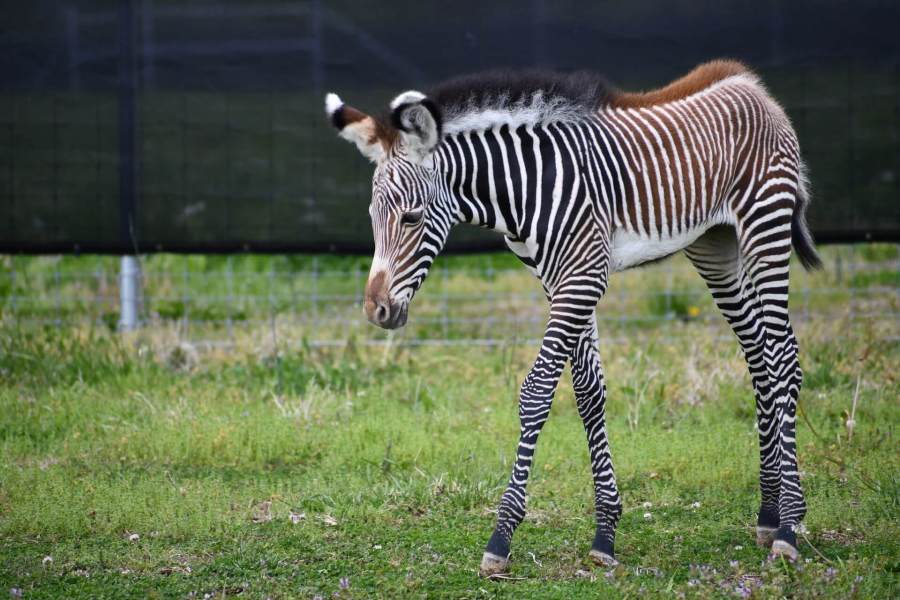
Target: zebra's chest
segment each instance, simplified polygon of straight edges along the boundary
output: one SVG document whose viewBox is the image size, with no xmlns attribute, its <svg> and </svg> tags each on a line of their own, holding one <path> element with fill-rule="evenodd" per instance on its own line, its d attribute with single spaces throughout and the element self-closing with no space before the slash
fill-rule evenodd
<svg viewBox="0 0 900 600">
<path fill-rule="evenodd" d="M 619 228 L 612 236 L 610 248 L 610 265 L 613 272 L 622 271 L 641 264 L 667 257 L 687 247 L 703 234 L 706 228 L 695 228 L 695 229 L 670 235 L 653 238 L 644 237 L 636 233 Z"/>
</svg>

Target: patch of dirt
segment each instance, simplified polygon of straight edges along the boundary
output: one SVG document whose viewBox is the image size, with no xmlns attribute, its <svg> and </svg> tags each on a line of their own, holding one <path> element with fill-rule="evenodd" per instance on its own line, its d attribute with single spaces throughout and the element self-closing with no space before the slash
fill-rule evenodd
<svg viewBox="0 0 900 600">
<path fill-rule="evenodd" d="M 832 543 L 836 543 L 845 546 L 849 546 L 863 542 L 865 538 L 861 532 L 847 528 L 841 530 L 835 530 L 825 529 L 818 532 L 812 537 L 814 541 L 822 541 Z"/>
</svg>

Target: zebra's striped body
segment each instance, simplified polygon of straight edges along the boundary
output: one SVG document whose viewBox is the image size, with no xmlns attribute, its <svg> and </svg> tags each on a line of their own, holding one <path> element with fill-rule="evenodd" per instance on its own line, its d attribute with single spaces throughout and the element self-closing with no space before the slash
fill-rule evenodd
<svg viewBox="0 0 900 600">
<path fill-rule="evenodd" d="M 481 570 L 488 574 L 506 568 L 512 534 L 525 516 L 525 488 L 539 434 L 547 418 L 558 380 L 567 362 L 571 364 L 577 406 L 586 430 L 594 477 L 597 529 L 591 555 L 600 562 L 613 562 L 613 538 L 621 508 L 605 428 L 605 386 L 598 353 L 595 308 L 606 289 L 609 273 L 684 250 L 697 268 L 740 341 L 748 363 L 756 395 L 761 453 L 761 504 L 758 532 L 779 551 L 796 556 L 794 529 L 806 511 L 796 467 L 794 419 L 801 378 L 796 345 L 787 314 L 788 268 L 792 239 L 806 265 L 817 261 L 803 220 L 806 198 L 798 144 L 788 119 L 752 73 L 736 63 L 711 63 L 657 93 L 634 95 L 607 92 L 599 82 L 581 79 L 527 80 L 520 90 L 506 79 L 456 82 L 429 96 L 407 91 L 392 102 L 394 133 L 331 96 L 329 113 L 341 132 L 377 162 L 371 209 L 377 247 L 367 292 L 366 312 L 375 323 L 389 328 L 403 324 L 409 302 L 454 224 L 465 221 L 504 233 L 509 246 L 540 280 L 551 306 L 541 350 L 520 391 L 520 439 L 510 483 L 500 502 L 497 527 L 487 546 Z"/>
</svg>

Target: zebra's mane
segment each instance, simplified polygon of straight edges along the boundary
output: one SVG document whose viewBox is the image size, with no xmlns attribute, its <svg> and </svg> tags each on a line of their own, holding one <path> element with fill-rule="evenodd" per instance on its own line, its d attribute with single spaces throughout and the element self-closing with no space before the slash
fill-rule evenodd
<svg viewBox="0 0 900 600">
<path fill-rule="evenodd" d="M 679 100 L 711 88 L 717 83 L 736 76 L 743 76 L 747 81 L 758 82 L 756 75 L 745 65 L 737 61 L 726 59 L 717 59 L 699 65 L 687 74 L 663 87 L 646 92 L 628 93 L 611 86 L 604 77 L 589 71 L 579 71 L 567 74 L 550 71 L 532 70 L 498 70 L 457 77 L 434 86 L 427 95 L 440 108 L 444 133 L 481 129 L 505 124 L 515 126 L 555 121 L 575 121 L 603 107 L 631 109 L 642 108 Z"/>
<path fill-rule="evenodd" d="M 617 92 L 599 75 L 584 70 L 566 74 L 549 71 L 526 70 L 522 71 L 491 71 L 458 77 L 439 84 L 429 90 L 428 95 L 442 111 L 444 133 L 449 133 L 503 124 L 516 125 L 555 121 L 569 121 L 576 120 L 610 102 Z"/>
</svg>

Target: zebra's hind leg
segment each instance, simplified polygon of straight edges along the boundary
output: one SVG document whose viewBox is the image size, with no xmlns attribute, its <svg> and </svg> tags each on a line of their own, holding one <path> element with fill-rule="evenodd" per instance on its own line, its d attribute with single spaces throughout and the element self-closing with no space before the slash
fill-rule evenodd
<svg viewBox="0 0 900 600">
<path fill-rule="evenodd" d="M 616 483 L 608 440 L 605 419 L 606 389 L 598 349 L 598 340 L 595 317 L 590 326 L 579 339 L 573 352 L 571 363 L 572 376 L 577 408 L 586 432 L 595 492 L 596 531 L 590 554 L 592 560 L 600 566 L 613 566 L 617 563 L 614 552 L 614 542 L 616 526 L 622 513 L 622 505 Z"/>
<path fill-rule="evenodd" d="M 760 452 L 760 480 L 761 500 L 756 529 L 757 544 L 768 548 L 772 544 L 780 524 L 779 503 L 781 484 L 781 449 L 778 432 L 778 417 L 774 400 L 770 394 L 770 384 L 765 358 L 766 331 L 762 309 L 754 289 L 738 258 L 737 236 L 733 227 L 725 226 L 712 228 L 684 251 L 706 283 L 718 307 L 738 339 L 748 366 L 754 391 Z"/>
<path fill-rule="evenodd" d="M 796 452 L 796 422 L 797 402 L 802 381 L 802 373 L 798 358 L 798 345 L 788 316 L 788 278 L 791 249 L 790 221 L 781 229 L 780 243 L 773 241 L 774 233 L 767 236 L 763 251 L 755 252 L 751 243 L 741 252 L 746 258 L 746 269 L 762 309 L 766 331 L 764 353 L 765 365 L 770 383 L 769 395 L 775 404 L 776 424 L 773 445 L 779 446 L 780 480 L 778 510 L 779 524 L 772 546 L 772 554 L 794 560 L 798 558 L 796 531 L 806 512 L 806 505 L 800 481 Z"/>
<path fill-rule="evenodd" d="M 796 419 L 797 415 L 797 400 L 803 378 L 798 357 L 797 343 L 788 313 L 788 280 L 791 252 L 791 214 L 796 203 L 789 184 L 771 185 L 766 190 L 767 196 L 757 198 L 759 209 L 747 211 L 738 226 L 741 259 L 762 311 L 765 330 L 765 345 L 763 356 L 770 385 L 768 394 L 775 406 L 775 429 L 772 444 L 778 446 L 780 481 L 778 493 L 778 527 L 772 547 L 773 555 L 795 560 L 800 556 L 797 550 L 797 528 L 807 511 L 797 461 Z"/>
</svg>

